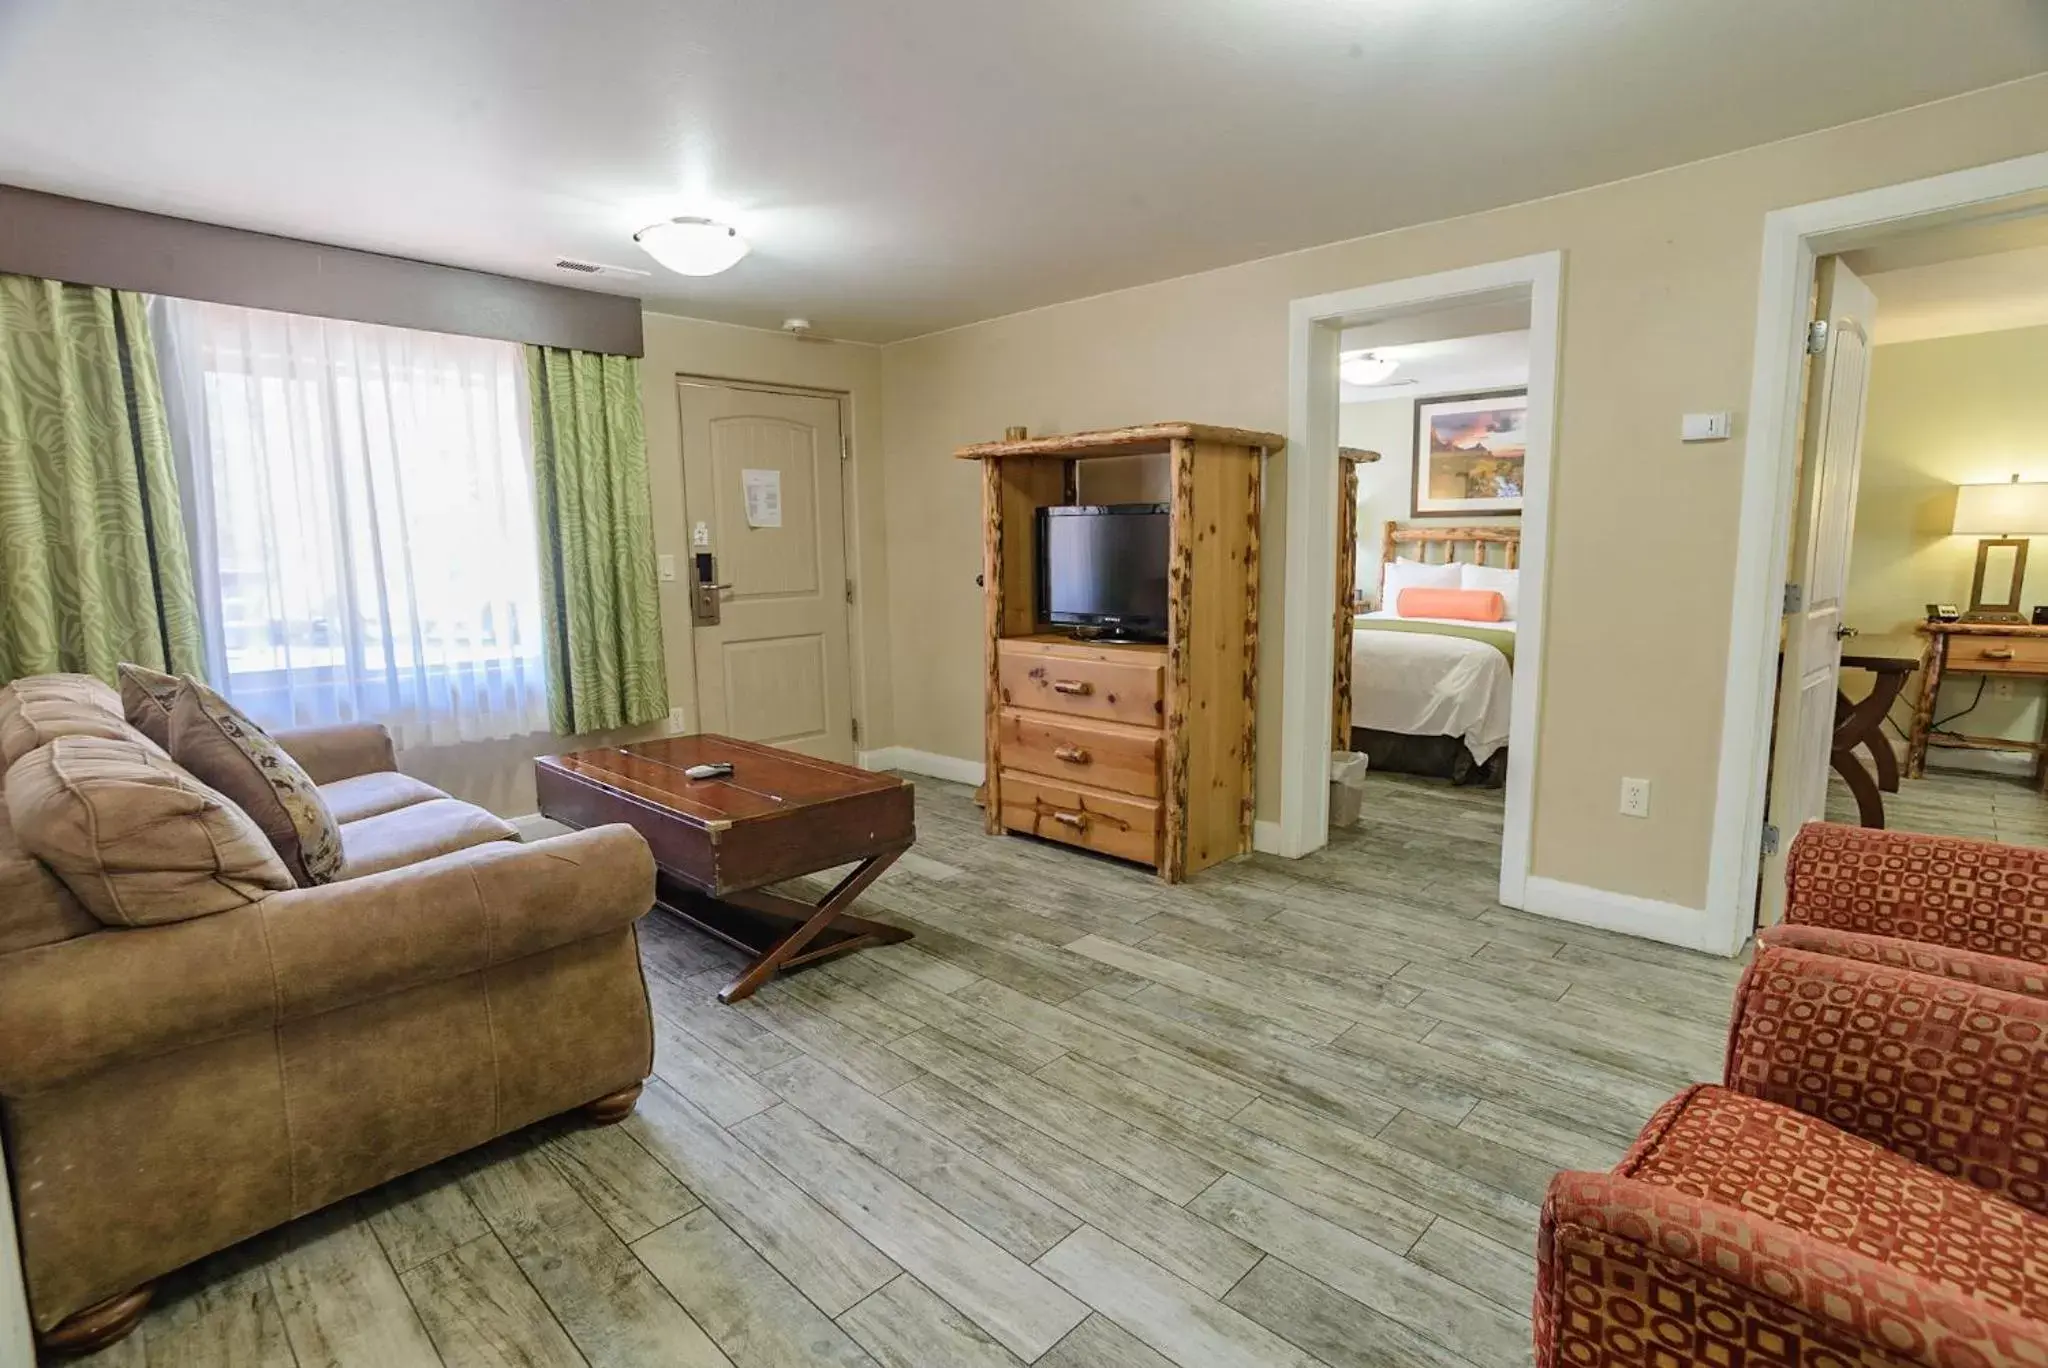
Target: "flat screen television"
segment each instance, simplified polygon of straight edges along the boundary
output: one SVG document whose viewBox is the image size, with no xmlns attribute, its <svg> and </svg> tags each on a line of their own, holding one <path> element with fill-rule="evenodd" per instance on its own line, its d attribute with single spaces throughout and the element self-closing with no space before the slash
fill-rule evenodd
<svg viewBox="0 0 2048 1368">
<path fill-rule="evenodd" d="M 1037 509 L 1038 616 L 1052 625 L 1091 629 L 1105 635 L 1139 640 L 1164 640 L 1167 632 L 1170 508 L 1162 503 L 1048 506 Z"/>
</svg>

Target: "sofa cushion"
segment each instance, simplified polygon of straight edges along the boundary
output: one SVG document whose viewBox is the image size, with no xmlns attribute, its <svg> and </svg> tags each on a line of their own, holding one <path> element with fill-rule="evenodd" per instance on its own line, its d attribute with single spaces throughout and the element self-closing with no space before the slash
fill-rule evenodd
<svg viewBox="0 0 2048 1368">
<path fill-rule="evenodd" d="M 179 677 L 143 666 L 125 662 L 118 665 L 119 695 L 126 720 L 156 744 L 168 750 L 170 717 L 182 682 Z"/>
<path fill-rule="evenodd" d="M 420 803 L 448 797 L 444 792 L 413 777 L 394 771 L 380 771 L 356 776 L 320 785 L 320 793 L 335 821 L 343 825 Z"/>
<path fill-rule="evenodd" d="M 343 860 L 338 826 L 310 777 L 265 730 L 206 685 L 187 677 L 179 691 L 170 719 L 171 755 L 202 782 L 219 790 L 248 814 L 268 838 L 301 887 L 325 883 L 339 876 Z"/>
<path fill-rule="evenodd" d="M 9 821 L 22 850 L 44 862 L 98 920 L 109 925 L 134 926 L 189 919 L 232 909 L 293 886 L 292 877 L 255 823 L 232 802 L 200 782 L 138 734 L 127 738 L 63 736 L 26 754 L 6 771 L 5 792 Z"/>
<path fill-rule="evenodd" d="M 1659 1110 L 1617 1169 L 1617 1173 L 1741 1211 L 2034 1319 L 2048 1320 L 2048 1219 L 1793 1110 L 1710 1085 L 1687 1091 Z"/>
<path fill-rule="evenodd" d="M 4 769 L 32 750 L 62 735 L 80 735 L 119 738 L 129 734 L 119 696 L 104 681 L 82 674 L 53 674 L 23 677 L 0 691 L 0 769 Z"/>
<path fill-rule="evenodd" d="M 518 833 L 510 824 L 477 806 L 447 797 L 440 797 L 351 822 L 341 828 L 341 841 L 346 857 L 342 878 L 349 879 L 415 864 L 444 854 L 496 841 L 518 841 Z"/>
<path fill-rule="evenodd" d="M 101 925 L 45 864 L 21 848 L 8 819 L 4 795 L 0 793 L 0 955 L 60 941 L 99 930 Z"/>
</svg>

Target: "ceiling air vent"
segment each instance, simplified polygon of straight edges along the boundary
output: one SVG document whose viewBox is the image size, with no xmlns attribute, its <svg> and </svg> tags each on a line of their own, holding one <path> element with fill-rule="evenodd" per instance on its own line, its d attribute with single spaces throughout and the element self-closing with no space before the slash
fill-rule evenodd
<svg viewBox="0 0 2048 1368">
<path fill-rule="evenodd" d="M 644 270 L 594 262 L 562 256 L 552 263 L 556 270 L 588 278 L 624 280 L 647 278 L 650 273 Z"/>
</svg>

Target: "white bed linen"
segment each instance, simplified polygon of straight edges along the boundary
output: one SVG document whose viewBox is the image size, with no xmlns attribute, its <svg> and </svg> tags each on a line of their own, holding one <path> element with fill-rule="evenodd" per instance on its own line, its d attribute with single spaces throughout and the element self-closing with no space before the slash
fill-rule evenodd
<svg viewBox="0 0 2048 1368">
<path fill-rule="evenodd" d="M 1512 670 L 1505 656 L 1496 647 L 1463 637 L 1355 629 L 1352 652 L 1352 725 L 1410 735 L 1450 735 L 1460 737 L 1477 763 L 1487 762 L 1508 740 L 1512 698 Z M 1513 622 L 1485 623 L 1432 619 L 1407 619 L 1449 626 L 1515 630 Z M 1377 612 L 1362 616 L 1382 620 L 1399 619 L 1397 613 Z"/>
</svg>

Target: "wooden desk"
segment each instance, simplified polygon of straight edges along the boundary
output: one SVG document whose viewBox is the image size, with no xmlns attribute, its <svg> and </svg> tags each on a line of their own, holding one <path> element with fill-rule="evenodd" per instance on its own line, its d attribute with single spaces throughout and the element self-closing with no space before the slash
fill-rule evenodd
<svg viewBox="0 0 2048 1368">
<path fill-rule="evenodd" d="M 1882 733 L 1882 724 L 1911 673 L 1921 665 L 1921 648 L 1917 639 L 1896 637 L 1860 639 L 1850 642 L 1841 656 L 1841 668 L 1867 670 L 1875 674 L 1872 690 L 1861 702 L 1852 703 L 1838 692 L 1834 737 L 1831 746 L 1831 764 L 1850 789 L 1858 804 L 1860 826 L 1881 829 L 1886 825 L 1881 793 L 1898 791 L 1900 774 L 1896 755 Z M 1869 752 L 1876 777 L 1856 755 L 1859 748 Z"/>
<path fill-rule="evenodd" d="M 2048 717 L 2044 717 L 2044 736 L 2032 742 L 1957 733 L 1934 733 L 1932 727 L 1940 683 L 1951 674 L 2048 679 L 2048 627 L 2024 624 L 1950 623 L 1928 622 L 1917 629 L 1927 640 L 1923 657 L 1921 685 L 1909 737 L 1906 773 L 1914 778 L 1923 774 L 1929 745 L 1955 748 L 2026 751 L 2034 756 L 2036 785 L 2048 793 Z"/>
<path fill-rule="evenodd" d="M 647 839 L 657 865 L 657 901 L 667 910 L 725 942 L 754 955 L 753 961 L 718 994 L 727 1003 L 749 996 L 776 973 L 869 946 L 908 940 L 910 932 L 848 914 L 851 903 L 915 841 L 913 789 L 900 779 L 708 733 L 537 759 L 535 776 L 541 814 L 577 828 L 624 821 Z M 847 864 L 856 866 L 815 904 L 767 890 L 768 885 Z M 721 760 L 735 765 L 729 779 L 690 780 L 686 768 Z"/>
</svg>

